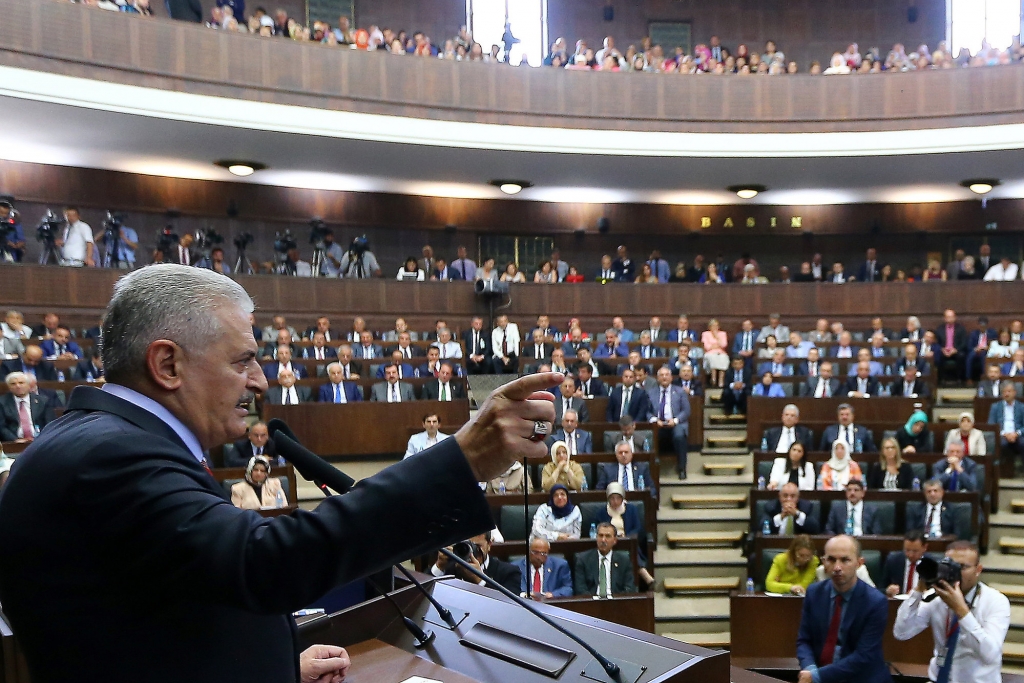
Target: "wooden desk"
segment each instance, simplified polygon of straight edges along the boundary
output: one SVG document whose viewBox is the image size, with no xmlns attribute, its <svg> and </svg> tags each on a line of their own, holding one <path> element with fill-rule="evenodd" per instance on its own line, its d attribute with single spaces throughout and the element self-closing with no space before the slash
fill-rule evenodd
<svg viewBox="0 0 1024 683">
<path fill-rule="evenodd" d="M 730 598 L 731 656 L 735 658 L 754 657 L 785 658 L 795 658 L 797 639 L 804 599 L 797 596 L 774 597 L 761 594 L 733 593 Z M 883 642 L 883 655 L 887 661 L 898 661 L 926 665 L 932 655 L 932 637 L 929 629 L 908 641 L 897 641 L 891 632 L 897 611 L 902 602 L 894 599 L 889 599 L 889 616 Z"/>
<path fill-rule="evenodd" d="M 352 665 L 345 679 L 349 683 L 380 683 L 384 681 L 403 681 L 413 676 L 418 676 L 431 680 L 439 680 L 445 683 L 479 683 L 476 679 L 447 668 L 387 643 L 376 638 L 346 646 Z"/>
<path fill-rule="evenodd" d="M 595 600 L 592 596 L 575 596 L 567 598 L 558 598 L 543 600 L 548 604 L 554 605 L 573 612 L 593 617 L 650 633 L 654 633 L 655 628 L 654 605 L 654 592 L 633 594 L 616 594 L 610 599 Z"/>
<path fill-rule="evenodd" d="M 759 444 L 762 437 L 762 424 L 769 423 L 776 425 L 781 424 L 781 414 L 784 407 L 789 404 L 795 404 L 800 412 L 801 422 L 835 422 L 838 405 L 845 403 L 851 404 L 855 411 L 855 423 L 880 421 L 904 424 L 915 409 L 915 404 L 923 403 L 926 413 L 930 408 L 930 401 L 914 399 L 874 397 L 866 399 L 845 398 L 815 398 L 803 397 L 767 398 L 750 396 L 747 402 L 747 443 L 752 446 Z"/>
<path fill-rule="evenodd" d="M 407 428 L 422 425 L 423 416 L 428 413 L 437 413 L 442 424 L 463 423 L 469 419 L 469 406 L 468 399 L 450 402 L 428 401 L 405 402 L 394 404 L 367 401 L 340 405 L 315 403 L 307 403 L 294 406 L 264 405 L 263 420 L 278 418 L 287 422 L 303 445 L 321 456 L 338 457 L 404 453 L 408 443 Z"/>
</svg>

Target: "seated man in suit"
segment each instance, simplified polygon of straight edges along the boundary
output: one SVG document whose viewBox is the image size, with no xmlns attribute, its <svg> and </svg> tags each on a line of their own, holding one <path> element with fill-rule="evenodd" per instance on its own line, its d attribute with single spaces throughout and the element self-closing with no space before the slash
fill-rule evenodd
<svg viewBox="0 0 1024 683">
<path fill-rule="evenodd" d="M 567 365 L 565 359 L 564 354 L 560 348 L 556 348 L 551 352 L 550 367 L 549 371 L 558 372 L 565 374 L 569 374 L 571 371 Z"/>
<path fill-rule="evenodd" d="M 888 597 L 894 597 L 901 594 L 908 595 L 914 590 L 920 578 L 917 571 L 918 564 L 926 553 L 928 548 L 927 541 L 921 529 L 911 529 L 906 532 L 903 541 L 903 551 L 889 552 L 883 570 L 883 583 L 886 587 L 885 592 Z"/>
<path fill-rule="evenodd" d="M 288 337 L 287 342 L 299 341 L 300 337 L 296 329 L 292 326 L 288 325 L 285 316 L 277 315 L 272 318 L 272 324 L 263 328 L 262 333 L 263 338 L 269 341 L 279 340 L 279 331 L 283 330 L 288 333 Z"/>
<path fill-rule="evenodd" d="M 471 554 L 466 560 L 480 571 L 513 593 L 517 593 L 521 590 L 522 573 L 515 565 L 490 555 L 491 543 L 490 533 L 476 536 L 469 539 Z M 438 551 L 437 560 L 430 568 L 432 576 L 439 577 L 453 575 L 470 583 L 487 586 L 477 578 L 453 562 L 445 555 Z"/>
<path fill-rule="evenodd" d="M 864 505 L 865 489 L 863 482 L 859 479 L 851 478 L 845 487 L 846 503 L 834 501 L 830 508 L 826 529 L 827 535 L 838 535 L 844 533 L 851 536 L 876 535 L 881 533 L 880 521 L 875 515 L 875 510 Z"/>
<path fill-rule="evenodd" d="M 281 329 L 276 332 L 276 337 L 269 339 L 264 346 L 262 353 L 263 358 L 270 360 L 276 360 L 279 347 L 283 345 L 292 349 L 294 356 L 294 348 L 292 344 L 292 335 L 285 329 Z"/>
<path fill-rule="evenodd" d="M 561 418 L 561 428 L 554 433 L 549 439 L 549 444 L 559 441 L 565 441 L 570 457 L 582 453 L 593 453 L 592 436 L 590 432 L 578 428 L 579 422 L 577 411 L 570 409 L 563 411 Z"/>
<path fill-rule="evenodd" d="M 634 386 L 636 376 L 633 370 L 627 369 L 621 374 L 622 383 L 615 387 L 610 394 L 606 411 L 606 422 L 617 422 L 623 414 L 627 414 L 636 421 L 647 421 L 653 413 L 649 397 L 646 391 Z"/>
<path fill-rule="evenodd" d="M 793 367 L 787 362 L 785 349 L 780 348 L 776 348 L 770 361 L 766 361 L 758 365 L 757 374 L 762 375 L 769 373 L 774 377 L 793 376 Z"/>
<path fill-rule="evenodd" d="M 418 376 L 416 372 L 410 364 L 406 362 L 402 355 L 401 349 L 395 349 L 390 353 L 391 362 L 398 368 L 399 378 L 401 380 L 412 378 Z M 375 375 L 378 379 L 384 379 L 384 369 L 386 364 L 382 364 L 377 367 Z"/>
<path fill-rule="evenodd" d="M 820 352 L 817 347 L 811 347 L 808 351 L 806 358 L 800 363 L 796 371 L 797 375 L 808 377 L 808 381 L 818 378 L 820 374 L 820 370 L 823 363 L 820 358 Z"/>
<path fill-rule="evenodd" d="M 833 363 L 828 361 L 823 361 L 818 365 L 818 377 L 808 377 L 808 379 L 801 387 L 801 395 L 806 397 L 819 398 L 829 398 L 840 394 L 840 382 L 833 375 Z"/>
<path fill-rule="evenodd" d="M 601 365 L 593 359 L 590 349 L 586 347 L 581 347 L 578 353 L 577 362 L 573 365 L 573 369 L 577 372 L 582 367 L 586 365 L 590 366 L 593 374 L 596 377 L 601 374 Z M 606 387 L 606 394 L 611 391 Z"/>
<path fill-rule="evenodd" d="M 635 350 L 639 353 L 641 358 L 645 360 L 664 356 L 664 350 L 659 347 L 653 346 L 649 331 L 645 330 L 639 334 L 639 345 Z"/>
<path fill-rule="evenodd" d="M 354 356 L 359 359 L 366 361 L 384 357 L 383 350 L 380 345 L 373 343 L 373 336 L 370 331 L 364 330 L 359 334 L 359 343 L 353 350 Z"/>
<path fill-rule="evenodd" d="M 635 421 L 627 414 L 619 418 L 620 431 L 605 430 L 604 434 L 604 451 L 613 453 L 618 442 L 626 443 L 634 453 L 639 452 L 651 452 L 653 442 L 653 430 L 637 430 Z"/>
<path fill-rule="evenodd" d="M 13 372 L 6 376 L 5 381 L 9 392 L 0 395 L 0 414 L 2 418 L 0 425 L 0 441 L 32 441 L 47 424 L 55 419 L 54 408 L 40 397 L 33 395 L 30 391 L 29 377 L 22 372 Z"/>
<path fill-rule="evenodd" d="M 307 329 L 304 335 L 305 338 L 312 340 L 317 332 L 323 333 L 326 342 L 336 341 L 338 336 L 331 328 L 330 319 L 326 316 L 320 316 L 316 319 L 315 324 Z"/>
<path fill-rule="evenodd" d="M 324 403 L 334 403 L 338 404 L 363 401 L 362 387 L 352 381 L 345 381 L 342 366 L 339 362 L 333 362 L 326 367 L 330 383 L 319 386 L 317 401 Z"/>
<path fill-rule="evenodd" d="M 304 386 L 296 386 L 296 377 L 293 371 L 286 369 L 279 371 L 277 378 L 279 384 L 268 388 L 265 399 L 272 405 L 295 405 L 312 401 L 312 391 L 310 387 Z"/>
<path fill-rule="evenodd" d="M 1024 441 L 1022 437 L 1024 433 L 1024 405 L 1017 401 L 1017 393 L 1015 384 L 1011 381 L 1004 381 L 1001 386 L 1001 393 L 1002 399 L 991 406 L 987 423 L 999 425 L 1000 441 L 1003 453 L 1007 456 L 1014 459 L 1015 469 L 1019 474 L 1024 468 L 1021 459 L 1024 454 Z"/>
<path fill-rule="evenodd" d="M 668 365 L 664 365 L 657 370 L 657 385 L 647 391 L 652 408 L 651 423 L 657 423 L 659 427 L 659 452 L 667 451 L 669 444 L 676 454 L 678 479 L 686 479 L 687 473 L 689 423 L 691 411 L 689 397 L 681 388 L 672 384 L 672 373 Z"/>
<path fill-rule="evenodd" d="M 423 417 L 422 423 L 424 428 L 423 432 L 413 434 L 408 441 L 407 448 L 403 460 L 437 444 L 450 436 L 439 431 L 440 421 L 439 416 L 435 413 L 429 413 Z"/>
<path fill-rule="evenodd" d="M 954 492 L 961 491 L 970 492 L 979 490 L 976 475 L 978 467 L 977 463 L 970 458 L 965 456 L 963 442 L 954 441 L 947 444 L 945 453 L 946 459 L 933 463 L 932 472 L 932 478 L 940 480 L 946 490 Z"/>
<path fill-rule="evenodd" d="M 918 377 L 916 369 L 912 366 L 906 366 L 903 373 L 903 376 L 894 381 L 890 390 L 891 397 L 917 398 L 930 398 L 930 389 L 923 379 Z"/>
<path fill-rule="evenodd" d="M 869 374 L 870 377 L 881 377 L 887 374 L 887 366 L 876 360 L 872 359 L 870 349 L 862 348 L 857 351 L 857 362 L 849 365 L 848 375 L 852 376 L 856 375 L 860 363 L 864 362 L 868 364 Z"/>
<path fill-rule="evenodd" d="M 922 488 L 926 503 L 918 513 L 908 508 L 906 515 L 906 531 L 910 531 L 915 529 L 922 530 L 926 538 L 938 538 L 949 535 L 954 535 L 956 530 L 954 514 L 951 508 L 943 502 L 945 490 L 941 481 L 936 479 L 930 479 L 923 484 Z"/>
<path fill-rule="evenodd" d="M 735 413 L 746 414 L 747 399 L 750 395 L 752 390 L 751 381 L 751 371 L 742 357 L 736 356 L 731 360 L 731 368 L 726 372 L 725 385 L 722 394 L 723 407 L 726 415 L 731 415 Z"/>
<path fill-rule="evenodd" d="M 399 381 L 397 365 L 390 363 L 385 366 L 385 381 L 373 385 L 371 389 L 371 401 L 391 403 L 415 401 L 415 397 L 412 385 Z"/>
<path fill-rule="evenodd" d="M 786 359 L 806 359 L 811 350 L 816 348 L 812 342 L 803 340 L 799 332 L 791 331 L 788 338 L 789 344 L 784 348 Z"/>
<path fill-rule="evenodd" d="M 292 373 L 296 379 L 305 379 L 308 375 L 307 371 L 304 365 L 292 362 L 292 350 L 291 345 L 278 345 L 277 355 L 276 353 L 277 360 L 263 366 L 264 374 L 268 380 L 280 379 L 281 373 L 287 370 Z"/>
<path fill-rule="evenodd" d="M 358 380 L 363 371 L 363 365 L 358 361 L 353 360 L 353 352 L 351 346 L 347 344 L 342 344 L 338 349 L 338 362 L 341 366 L 344 379 L 349 380 Z"/>
<path fill-rule="evenodd" d="M 687 396 L 696 397 L 704 397 L 704 387 L 702 381 L 694 375 L 693 364 L 685 362 L 678 367 L 678 376 L 673 380 L 673 384 L 680 387 Z"/>
<path fill-rule="evenodd" d="M 931 371 L 931 368 L 927 361 L 923 360 L 919 356 L 917 345 L 912 343 L 907 343 L 903 348 L 903 354 L 897 363 L 896 368 L 896 373 L 902 375 L 906 367 L 913 367 L 918 377 L 929 375 Z"/>
<path fill-rule="evenodd" d="M 629 354 L 629 350 L 627 345 L 619 340 L 618 333 L 612 328 L 605 330 L 605 342 L 594 349 L 593 357 L 601 359 L 620 358 L 626 358 Z"/>
<path fill-rule="evenodd" d="M 985 372 L 985 378 L 978 383 L 977 397 L 981 398 L 993 398 L 997 399 L 1001 398 L 1001 371 L 998 365 L 993 364 L 987 366 Z"/>
<path fill-rule="evenodd" d="M 462 334 L 466 356 L 467 369 L 470 374 L 481 374 L 491 371 L 491 342 L 490 335 L 483 331 L 483 319 L 479 316 L 475 316 L 471 322 L 470 328 Z"/>
<path fill-rule="evenodd" d="M 772 427 L 765 431 L 763 439 L 764 450 L 784 455 L 788 453 L 791 445 L 795 442 L 803 443 L 805 453 L 809 453 L 813 449 L 811 429 L 799 424 L 799 408 L 793 404 L 788 404 L 783 408 L 781 416 L 782 425 L 778 427 Z"/>
<path fill-rule="evenodd" d="M 439 369 L 437 378 L 429 380 L 422 387 L 422 400 L 429 400 L 452 401 L 466 398 L 466 391 L 461 382 L 452 382 L 454 374 L 452 363 L 442 362 Z"/>
<path fill-rule="evenodd" d="M 733 357 L 739 356 L 743 359 L 745 364 L 752 365 L 755 356 L 757 352 L 756 344 L 758 343 L 758 332 L 753 329 L 753 322 L 749 319 L 744 319 L 741 324 L 741 331 L 735 335 L 732 351 Z"/>
<path fill-rule="evenodd" d="M 524 357 L 539 361 L 550 359 L 554 346 L 545 341 L 545 334 L 543 330 L 536 328 L 531 333 L 532 339 L 531 343 L 524 344 L 522 351 Z"/>
<path fill-rule="evenodd" d="M 43 340 L 40 345 L 43 351 L 45 358 L 49 360 L 57 360 L 80 359 L 84 355 L 81 349 L 77 343 L 71 340 L 71 334 L 69 328 L 61 325 L 57 327 L 52 339 Z"/>
<path fill-rule="evenodd" d="M 857 350 L 852 347 L 852 335 L 847 331 L 842 331 L 837 339 L 838 345 L 830 348 L 829 353 L 829 357 L 840 359 L 854 359 L 857 355 Z"/>
<path fill-rule="evenodd" d="M 397 345 L 391 349 L 389 353 L 393 357 L 394 351 L 399 351 L 402 357 L 403 361 L 412 361 L 414 358 L 426 356 L 424 350 L 417 346 L 412 345 L 413 340 L 410 332 L 404 331 L 397 335 Z"/>
<path fill-rule="evenodd" d="M 45 404 L 51 407 L 55 410 L 65 406 L 66 395 L 64 391 L 57 392 L 57 390 L 40 388 L 35 377 L 28 375 L 29 387 L 29 392 L 43 400 Z"/>
<path fill-rule="evenodd" d="M 768 324 L 762 327 L 758 335 L 757 341 L 762 344 L 769 335 L 774 336 L 777 340 L 782 341 L 789 339 L 790 330 L 787 326 L 781 324 L 781 316 L 777 313 L 770 313 Z"/>
<path fill-rule="evenodd" d="M 267 456 L 271 463 L 278 464 L 285 464 L 278 460 L 275 443 L 269 435 L 267 425 L 261 421 L 253 424 L 249 429 L 247 437 L 233 442 L 233 449 L 224 448 L 224 467 L 246 467 L 250 459 L 255 455 Z"/>
<path fill-rule="evenodd" d="M 322 331 L 317 331 L 313 333 L 312 346 L 304 347 L 302 351 L 302 357 L 305 359 L 313 359 L 321 361 L 329 361 L 337 358 L 337 354 L 336 350 L 328 346 L 326 336 Z"/>
<path fill-rule="evenodd" d="M 819 446 L 820 451 L 831 451 L 832 445 L 837 439 L 841 439 L 848 443 L 854 452 L 877 452 L 877 448 L 873 440 L 873 435 L 871 431 L 854 423 L 855 411 L 851 404 L 844 403 L 837 406 L 837 418 L 838 424 L 828 426 L 823 432 L 822 439 Z"/>
<path fill-rule="evenodd" d="M 590 349 L 589 343 L 583 341 L 583 334 L 581 329 L 577 327 L 571 330 L 569 334 L 569 339 L 564 342 L 561 347 L 566 357 L 572 358 L 579 357 L 579 353 L 580 349 L 585 348 Z"/>
<path fill-rule="evenodd" d="M 437 331 L 438 339 L 433 345 L 437 347 L 440 351 L 440 355 L 442 359 L 461 359 L 463 355 L 462 349 L 458 342 L 452 340 L 452 332 L 448 327 L 443 327 Z"/>
<path fill-rule="evenodd" d="M 441 362 L 440 355 L 440 350 L 435 346 L 431 346 L 427 349 L 426 356 L 426 362 L 420 365 L 415 371 L 417 377 L 436 377 L 439 375 Z"/>
<path fill-rule="evenodd" d="M 878 380 L 870 375 L 871 370 L 869 361 L 861 361 L 857 363 L 856 372 L 854 376 L 849 377 L 843 389 L 848 397 L 865 398 L 879 395 L 880 389 Z"/>
<path fill-rule="evenodd" d="M 58 381 L 57 372 L 53 363 L 43 359 L 43 351 L 39 346 L 32 344 L 26 344 L 24 353 L 20 359 L 9 360 L 4 362 L 0 366 L 0 375 L 5 376 L 13 372 L 21 372 L 34 377 L 39 381 Z"/>
<path fill-rule="evenodd" d="M 439 256 L 434 261 L 435 266 L 429 276 L 432 281 L 453 281 L 462 280 L 462 276 L 459 271 L 448 266 L 446 261 L 443 257 Z"/>
<path fill-rule="evenodd" d="M 831 580 L 812 584 L 806 592 L 797 642 L 797 655 L 801 669 L 797 683 L 889 683 L 891 676 L 883 657 L 882 640 L 887 627 L 888 605 L 885 596 L 857 578 L 856 570 L 863 564 L 860 546 L 855 538 L 844 535 L 834 537 L 826 543 L 823 561 L 825 573 Z"/>
<path fill-rule="evenodd" d="M 101 351 L 98 345 L 93 347 L 87 358 L 81 359 L 75 368 L 75 378 L 81 380 L 92 381 L 96 381 L 104 378 L 104 371 Z"/>
<path fill-rule="evenodd" d="M 617 540 L 615 527 L 607 522 L 597 525 L 596 548 L 576 554 L 574 574 L 574 594 L 585 595 L 605 598 L 614 594 L 635 593 L 637 589 L 630 557 L 628 552 L 614 550 Z"/>
<path fill-rule="evenodd" d="M 1014 377 L 1018 377 L 1024 375 L 1024 346 L 1019 346 L 1014 352 L 1011 360 L 1001 365 L 1001 374 L 1005 376 Z"/>
<path fill-rule="evenodd" d="M 768 520 L 771 534 L 776 535 L 817 534 L 820 529 L 820 522 L 811 515 L 811 506 L 808 501 L 800 500 L 798 485 L 789 481 L 779 489 L 778 500 L 772 501 L 765 506 L 764 515 L 758 522 L 757 533 L 763 533 L 765 519 Z"/>
<path fill-rule="evenodd" d="M 616 463 L 599 463 L 598 479 L 595 488 L 599 490 L 604 490 L 610 482 L 620 482 L 626 491 L 633 491 L 649 489 L 653 498 L 657 498 L 657 491 L 648 463 L 633 463 L 633 452 L 627 443 L 619 441 L 615 446 Z"/>
<path fill-rule="evenodd" d="M 593 367 L 589 364 L 581 364 L 577 370 L 578 377 L 577 381 L 577 385 L 580 396 L 587 399 L 607 396 L 607 388 L 603 381 L 593 375 Z"/>
<path fill-rule="evenodd" d="M 556 421 L 560 422 L 566 410 L 572 410 L 576 412 L 580 422 L 588 422 L 590 417 L 588 408 L 576 386 L 574 378 L 570 375 L 566 375 L 563 381 L 556 391 L 554 404 L 556 417 Z"/>
<path fill-rule="evenodd" d="M 525 597 L 529 596 L 536 600 L 557 597 L 568 597 L 572 595 L 572 583 L 568 563 L 563 559 L 550 557 L 550 543 L 542 537 L 530 537 L 528 558 L 523 558 L 515 563 L 520 573 L 520 596 Z"/>
<path fill-rule="evenodd" d="M 948 362 L 952 365 L 952 371 L 946 368 L 947 363 L 943 362 L 938 365 L 939 377 L 940 382 L 946 379 L 960 380 L 964 378 L 965 363 L 968 350 L 968 336 L 965 328 L 957 320 L 956 312 L 952 309 L 947 309 L 944 313 L 944 324 L 937 326 L 935 330 L 936 342 L 939 348 L 939 355 L 936 360 L 941 359 Z"/>
</svg>

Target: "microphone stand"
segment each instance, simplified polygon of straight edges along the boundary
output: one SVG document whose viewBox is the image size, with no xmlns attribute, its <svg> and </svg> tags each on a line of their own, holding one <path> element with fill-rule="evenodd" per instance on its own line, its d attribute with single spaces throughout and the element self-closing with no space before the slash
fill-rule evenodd
<svg viewBox="0 0 1024 683">
<path fill-rule="evenodd" d="M 527 559 L 526 566 L 527 574 L 526 587 L 527 599 L 531 599 L 531 583 L 529 580 L 529 549 L 531 525 L 529 518 L 529 488 L 527 484 L 529 480 L 527 466 L 527 459 L 525 455 L 523 458 L 524 476 L 523 482 L 524 498 L 524 537 L 527 542 Z"/>
</svg>

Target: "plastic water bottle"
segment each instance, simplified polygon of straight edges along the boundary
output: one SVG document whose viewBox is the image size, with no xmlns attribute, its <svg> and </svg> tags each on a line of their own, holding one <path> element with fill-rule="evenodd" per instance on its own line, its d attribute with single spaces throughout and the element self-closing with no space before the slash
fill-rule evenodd
<svg viewBox="0 0 1024 683">
<path fill-rule="evenodd" d="M 755 590 L 755 586 L 754 582 L 752 578 L 748 578 L 746 582 L 746 590 L 747 594 L 754 594 Z"/>
<path fill-rule="evenodd" d="M 916 476 L 913 480 L 912 485 L 912 490 L 915 491 L 920 491 L 921 487 L 921 483 L 919 478 L 917 477 Z"/>
<path fill-rule="evenodd" d="M 862 441 L 858 439 L 859 440 L 855 440 L 854 445 L 854 449 L 855 453 L 862 453 L 863 451 L 863 445 Z"/>
<path fill-rule="evenodd" d="M 91 372 L 87 372 L 86 377 L 86 381 L 90 383 L 95 381 L 94 378 L 93 374 Z"/>
<path fill-rule="evenodd" d="M 761 450 L 764 451 L 768 451 L 768 445 L 767 438 L 766 436 L 762 438 L 761 446 Z"/>
<path fill-rule="evenodd" d="M 766 516 L 763 521 L 762 528 L 762 533 L 765 537 L 771 535 L 771 526 L 769 521 Z"/>
<path fill-rule="evenodd" d="M 642 491 L 645 487 L 645 481 L 643 475 L 638 475 L 637 488 Z"/>
<path fill-rule="evenodd" d="M 766 486 L 765 476 L 759 476 L 757 480 L 757 486 L 758 490 L 765 490 Z"/>
<path fill-rule="evenodd" d="M 64 382 L 65 380 L 65 375 L 62 371 L 58 371 L 57 374 L 57 381 L 60 382 Z"/>
<path fill-rule="evenodd" d="M 845 531 L 846 535 L 850 536 L 854 536 L 854 525 L 853 520 L 848 517 L 846 524 Z"/>
<path fill-rule="evenodd" d="M 499 483 L 499 493 L 503 495 L 506 493 L 506 484 L 504 480 L 500 480 Z"/>
<path fill-rule="evenodd" d="M 596 539 L 597 535 L 597 528 L 596 523 L 592 523 L 590 527 L 589 537 L 592 539 Z"/>
<path fill-rule="evenodd" d="M 278 490 L 275 497 L 275 506 L 278 508 L 282 508 L 286 506 L 285 497 L 282 490 Z"/>
</svg>

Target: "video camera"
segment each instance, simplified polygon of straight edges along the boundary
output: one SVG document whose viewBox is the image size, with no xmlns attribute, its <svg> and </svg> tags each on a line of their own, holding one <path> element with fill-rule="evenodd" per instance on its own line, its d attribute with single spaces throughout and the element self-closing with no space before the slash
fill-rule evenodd
<svg viewBox="0 0 1024 683">
<path fill-rule="evenodd" d="M 158 233 L 158 239 L 156 249 L 167 254 L 170 252 L 174 245 L 179 243 L 180 239 L 178 235 L 173 232 L 173 227 L 169 225 Z"/>
<path fill-rule="evenodd" d="M 254 240 L 254 238 L 252 234 L 248 232 L 242 232 L 234 238 L 233 242 L 237 249 L 244 251 Z"/>
<path fill-rule="evenodd" d="M 319 217 L 315 216 L 309 221 L 310 231 L 309 243 L 314 245 L 318 249 L 325 249 L 325 238 L 329 230 L 325 222 Z"/>
<path fill-rule="evenodd" d="M 354 238 L 351 243 L 349 248 L 350 260 L 361 259 L 366 252 L 369 251 L 369 241 L 365 234 Z"/>
<path fill-rule="evenodd" d="M 54 244 L 65 221 L 48 209 L 40 221 L 36 229 L 37 240 L 50 245 Z"/>
<path fill-rule="evenodd" d="M 0 206 L 9 210 L 7 217 L 0 219 L 0 248 L 6 245 L 10 234 L 15 231 L 19 213 L 15 210 L 11 199 L 5 197 L 0 200 Z"/>
<path fill-rule="evenodd" d="M 218 245 L 224 242 L 224 238 L 213 228 L 208 228 L 204 230 L 200 229 L 195 232 L 195 241 L 197 246 L 200 250 L 205 252 L 213 248 L 213 246 Z"/>
<path fill-rule="evenodd" d="M 275 252 L 280 255 L 286 255 L 289 250 L 293 249 L 297 249 L 298 246 L 296 241 L 292 235 L 289 228 L 283 234 L 280 232 L 275 233 L 275 238 L 273 246 Z"/>
<path fill-rule="evenodd" d="M 961 565 L 949 557 L 944 557 L 940 562 L 924 555 L 919 562 L 917 568 L 918 575 L 927 588 L 932 588 L 943 580 L 951 587 L 962 579 Z M 924 599 L 928 602 L 937 596 L 933 594 Z"/>
</svg>

